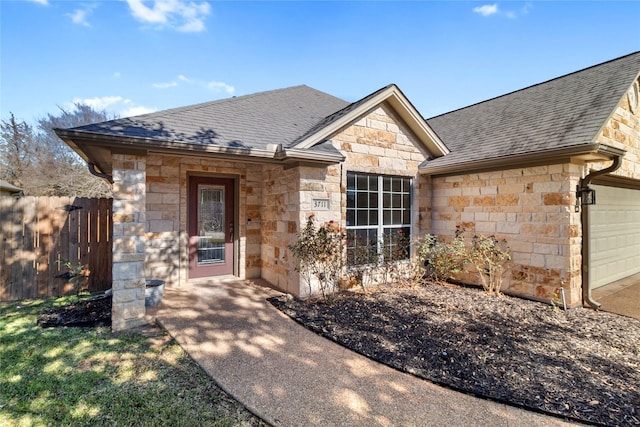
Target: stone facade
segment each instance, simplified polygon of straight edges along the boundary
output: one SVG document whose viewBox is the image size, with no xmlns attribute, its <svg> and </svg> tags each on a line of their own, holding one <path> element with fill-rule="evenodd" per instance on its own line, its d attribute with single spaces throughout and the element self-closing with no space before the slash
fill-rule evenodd
<svg viewBox="0 0 640 427">
<path fill-rule="evenodd" d="M 552 165 L 433 178 L 432 219 L 433 233 L 437 235 L 452 236 L 457 226 L 467 230 L 467 235 L 480 234 L 506 240 L 512 252 L 511 276 L 505 278 L 503 290 L 531 297 L 548 300 L 558 287 L 564 287 L 569 304 L 579 304 L 581 296 L 581 282 L 580 275 L 581 263 L 580 214 L 575 212 L 575 189 L 583 171 L 583 166 L 568 163 Z M 461 280 L 477 283 L 476 274 L 461 275 Z"/>
<path fill-rule="evenodd" d="M 383 103 L 331 137 L 331 142 L 345 157 L 344 162 L 328 166 L 294 165 L 150 153 L 146 157 L 113 154 L 114 202 L 114 329 L 122 329 L 142 322 L 144 317 L 144 278 L 165 280 L 168 286 L 185 286 L 188 282 L 188 182 L 191 175 L 231 178 L 235 181 L 235 253 L 234 276 L 245 279 L 261 277 L 284 291 L 300 296 L 307 296 L 316 289 L 303 283 L 295 269 L 297 263 L 288 249 L 311 214 L 321 223 L 335 221 L 344 229 L 346 225 L 346 184 L 348 171 L 412 178 L 412 234 L 418 236 L 428 233 L 451 237 L 457 226 L 464 227 L 470 235 L 477 233 L 506 239 L 512 252 L 512 269 L 503 286 L 503 290 L 529 297 L 547 300 L 562 286 L 569 306 L 581 305 L 581 215 L 575 211 L 575 187 L 588 172 L 608 166 L 608 162 L 587 164 L 575 159 L 566 159 L 560 163 L 487 172 L 429 177 L 419 173 L 419 164 L 431 155 L 396 114 L 391 106 Z M 640 110 L 632 111 L 625 98 L 597 137 L 596 141 L 628 150 L 617 176 L 640 180 Z M 464 274 L 460 277 L 467 282 L 477 282 L 475 274 Z"/>
<path fill-rule="evenodd" d="M 299 229 L 300 203 L 300 167 L 287 169 L 279 165 L 269 165 L 264 167 L 263 180 L 263 205 L 261 211 L 261 277 L 280 289 L 298 296 L 299 281 L 287 246 L 294 242 Z"/>
<path fill-rule="evenodd" d="M 112 215 L 113 227 L 112 306 L 112 330 L 117 331 L 139 326 L 145 323 L 145 254 L 146 238 L 144 233 L 146 218 L 145 196 L 146 164 L 145 157 L 120 154 L 113 154 L 113 204 Z"/>
<path fill-rule="evenodd" d="M 188 278 L 188 177 L 192 175 L 234 178 L 236 185 L 236 199 L 235 238 L 236 244 L 234 274 L 242 278 L 258 278 L 261 273 L 261 224 L 262 208 L 263 166 L 256 163 L 234 162 L 216 159 L 206 159 L 156 154 L 149 154 L 147 158 L 146 204 L 147 220 L 145 231 L 147 240 L 146 263 L 147 277 L 165 280 L 168 286 L 186 285 Z"/>
<path fill-rule="evenodd" d="M 382 105 L 362 119 L 333 137 L 334 145 L 347 157 L 341 168 L 341 220 L 346 222 L 346 178 L 347 172 L 357 172 L 408 177 L 413 179 L 413 208 L 412 229 L 414 235 L 424 234 L 430 231 L 429 213 L 430 203 L 429 179 L 418 174 L 418 166 L 430 155 L 418 140 L 402 123 L 394 113 L 392 109 Z"/>
<path fill-rule="evenodd" d="M 477 233 L 506 239 L 512 252 L 511 274 L 504 279 L 503 290 L 530 298 L 548 301 L 559 287 L 564 287 L 568 306 L 582 305 L 582 229 L 580 213 L 575 211 L 575 189 L 580 180 L 591 171 L 605 169 L 611 162 L 586 163 L 577 161 L 543 166 L 432 178 L 431 210 L 433 234 L 452 236 L 457 225 L 466 228 L 469 234 Z M 640 107 L 633 112 L 626 96 L 618 106 L 595 140 L 627 151 L 620 168 L 613 175 L 636 180 L 640 180 Z M 466 282 L 478 283 L 477 275 L 469 273 L 459 277 Z"/>
<path fill-rule="evenodd" d="M 640 104 L 633 110 L 629 104 L 629 97 L 625 96 L 597 137 L 595 141 L 618 148 L 623 149 L 627 151 L 623 160 L 621 167 L 613 174 L 621 177 L 640 180 Z M 592 166 L 595 171 L 604 168 L 608 164 L 597 164 Z M 638 79 L 637 85 L 640 86 L 640 79 Z"/>
<path fill-rule="evenodd" d="M 426 232 L 429 228 L 429 196 L 428 187 L 428 179 L 418 175 L 418 167 L 428 153 L 415 147 L 421 146 L 416 137 L 398 120 L 391 108 L 384 104 L 332 137 L 332 143 L 346 157 L 343 163 L 322 168 L 318 167 L 301 166 L 287 171 L 275 168 L 272 176 L 267 175 L 265 181 L 265 215 L 270 215 L 270 220 L 280 218 L 276 228 L 263 234 L 263 253 L 262 276 L 275 285 L 296 295 L 306 296 L 317 291 L 317 284 L 303 283 L 295 270 L 296 263 L 287 247 L 290 243 L 294 243 L 300 228 L 304 226 L 309 216 L 313 215 L 318 223 L 335 222 L 344 230 L 346 223 L 346 185 L 348 172 L 356 172 L 406 177 L 413 178 L 413 209 L 412 230 L 415 235 Z M 272 253 L 277 254 L 279 259 L 273 259 Z M 275 203 L 275 207 L 268 204 Z"/>
</svg>

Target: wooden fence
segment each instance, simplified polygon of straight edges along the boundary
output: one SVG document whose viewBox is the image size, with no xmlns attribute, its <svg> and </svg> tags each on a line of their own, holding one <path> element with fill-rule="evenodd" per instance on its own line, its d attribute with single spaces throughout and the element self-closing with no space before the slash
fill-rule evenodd
<svg viewBox="0 0 640 427">
<path fill-rule="evenodd" d="M 89 271 L 89 291 L 105 290 L 111 287 L 112 263 L 112 225 L 111 221 L 112 199 L 97 199 L 66 197 L 24 197 L 19 199 L 9 198 L 0 198 L 0 301 L 7 301 L 65 295 L 73 292 L 73 286 L 64 275 L 68 270 L 63 264 L 68 261 L 74 266 L 79 264 L 86 265 Z"/>
</svg>

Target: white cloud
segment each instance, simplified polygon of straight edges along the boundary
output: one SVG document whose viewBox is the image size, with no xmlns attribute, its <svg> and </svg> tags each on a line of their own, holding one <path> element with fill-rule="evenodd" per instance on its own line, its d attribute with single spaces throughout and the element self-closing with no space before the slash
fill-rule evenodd
<svg viewBox="0 0 640 427">
<path fill-rule="evenodd" d="M 100 110 L 109 109 L 115 104 L 122 103 L 127 103 L 131 102 L 131 101 L 120 96 L 108 96 L 106 97 L 80 98 L 74 98 L 72 102 L 73 104 L 77 103 L 81 103 L 89 106 L 96 110 Z"/>
<path fill-rule="evenodd" d="M 478 13 L 483 16 L 489 16 L 498 13 L 498 6 L 497 4 L 489 5 L 487 4 L 473 9 L 474 12 Z"/>
<path fill-rule="evenodd" d="M 473 9 L 474 12 L 486 17 L 493 15 L 501 15 L 510 19 L 515 19 L 523 15 L 528 14 L 533 7 L 531 2 L 527 2 L 518 10 L 512 10 L 504 11 L 500 10 L 497 3 L 492 5 L 488 4 L 478 7 Z"/>
<path fill-rule="evenodd" d="M 121 77 L 121 73 L 116 71 L 116 72 L 113 73 L 113 78 L 119 78 Z"/>
<path fill-rule="evenodd" d="M 122 117 L 126 117 L 154 112 L 158 110 L 154 108 L 137 105 L 131 100 L 120 96 L 108 96 L 104 97 L 82 98 L 74 98 L 67 108 L 72 109 L 74 104 L 79 103 L 85 104 L 98 111 L 105 110 L 117 113 L 118 116 Z"/>
<path fill-rule="evenodd" d="M 88 27 L 90 26 L 89 22 L 87 20 L 87 15 L 91 12 L 91 8 L 87 8 L 83 9 L 77 9 L 72 13 L 67 14 L 71 19 L 74 24 L 80 25 Z"/>
<path fill-rule="evenodd" d="M 209 3 L 205 2 L 198 3 L 191 1 L 187 2 L 183 0 L 126 0 L 134 17 L 141 22 L 154 25 L 159 28 L 169 27 L 184 32 L 200 32 L 206 30 L 204 20 L 209 14 L 211 9 Z"/>
<path fill-rule="evenodd" d="M 40 4 L 46 6 L 48 6 L 49 5 L 48 0 L 27 0 L 29 1 Z"/>
<path fill-rule="evenodd" d="M 153 85 L 152 86 L 157 89 L 166 89 L 168 88 L 175 87 L 179 84 L 177 82 L 173 81 L 171 82 L 153 83 Z"/>
<path fill-rule="evenodd" d="M 212 82 L 208 82 L 206 85 L 207 88 L 215 92 L 221 92 L 223 91 L 227 93 L 232 94 L 235 90 L 235 88 L 223 82 L 219 82 L 213 81 Z"/>
<path fill-rule="evenodd" d="M 137 106 L 135 107 L 131 107 L 127 109 L 120 111 L 119 116 L 124 117 L 129 117 L 134 116 L 151 113 L 157 111 L 156 109 L 146 107 L 142 106 Z"/>
<path fill-rule="evenodd" d="M 166 82 L 158 83 L 154 83 L 152 86 L 157 89 L 165 89 L 178 86 L 181 83 L 198 86 L 216 93 L 223 92 L 230 94 L 234 93 L 235 89 L 234 86 L 218 81 L 206 81 L 190 78 L 181 74 L 177 76 L 177 81 Z"/>
</svg>

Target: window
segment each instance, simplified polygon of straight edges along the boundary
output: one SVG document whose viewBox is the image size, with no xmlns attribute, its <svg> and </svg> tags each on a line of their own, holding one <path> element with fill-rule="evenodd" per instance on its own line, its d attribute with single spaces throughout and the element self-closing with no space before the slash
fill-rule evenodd
<svg viewBox="0 0 640 427">
<path fill-rule="evenodd" d="M 408 243 L 411 235 L 411 178 L 352 173 L 348 172 L 347 177 L 347 210 L 346 214 L 347 236 L 347 260 L 349 264 L 374 262 L 375 257 L 381 257 L 386 260 L 408 259 L 409 255 L 409 247 Z"/>
</svg>

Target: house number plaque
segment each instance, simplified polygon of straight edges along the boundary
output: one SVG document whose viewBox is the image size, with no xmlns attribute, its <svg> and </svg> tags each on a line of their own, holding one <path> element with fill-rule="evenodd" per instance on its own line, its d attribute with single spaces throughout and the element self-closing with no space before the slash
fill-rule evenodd
<svg viewBox="0 0 640 427">
<path fill-rule="evenodd" d="M 313 204 L 313 209 L 316 210 L 329 210 L 329 199 L 314 199 L 312 200 Z"/>
</svg>

